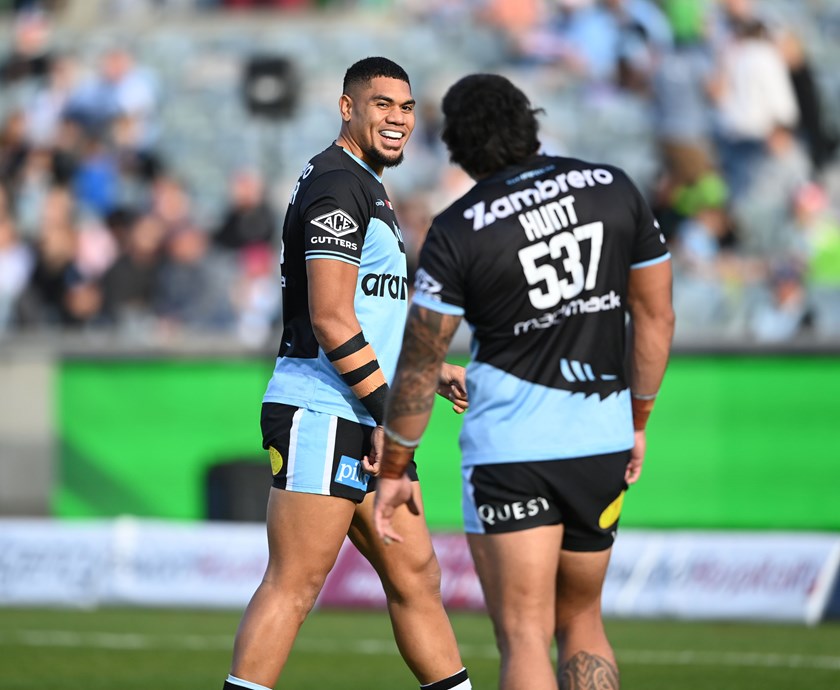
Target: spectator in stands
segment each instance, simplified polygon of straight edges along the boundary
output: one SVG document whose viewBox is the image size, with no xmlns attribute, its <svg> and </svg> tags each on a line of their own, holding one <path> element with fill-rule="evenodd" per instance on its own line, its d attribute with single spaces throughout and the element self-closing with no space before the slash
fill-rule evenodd
<svg viewBox="0 0 840 690">
<path fill-rule="evenodd" d="M 94 330 L 101 327 L 100 317 L 103 304 L 103 296 L 99 283 L 77 271 L 71 271 L 67 274 L 65 295 L 63 301 L 65 327 L 72 329 Z"/>
<path fill-rule="evenodd" d="M 54 185 L 47 194 L 39 215 L 39 226 L 35 236 L 39 238 L 45 233 L 47 228 L 52 226 L 57 225 L 76 231 L 77 221 L 77 202 L 69 187 Z"/>
<path fill-rule="evenodd" d="M 618 60 L 618 28 L 611 14 L 594 0 L 557 0 L 552 6 L 553 14 L 544 22 L 523 36 L 520 52 L 523 57 L 537 64 L 550 64 L 558 66 L 574 79 L 590 84 L 603 86 L 614 82 Z"/>
<path fill-rule="evenodd" d="M 59 122 L 55 140 L 52 143 L 51 150 L 53 158 L 53 170 L 56 184 L 71 187 L 82 153 L 82 148 L 85 141 L 85 133 L 80 124 L 69 117 L 66 117 Z"/>
<path fill-rule="evenodd" d="M 26 119 L 26 137 L 31 146 L 50 147 L 57 143 L 69 100 L 77 85 L 78 67 L 75 58 L 69 55 L 59 55 L 52 61 L 46 80 L 23 102 Z"/>
<path fill-rule="evenodd" d="M 182 181 L 178 178 L 170 174 L 163 174 L 155 179 L 151 185 L 149 213 L 159 219 L 163 226 L 167 237 L 183 229 L 198 227 L 192 212 L 192 200 Z"/>
<path fill-rule="evenodd" d="M 780 125 L 773 128 L 767 137 L 761 154 L 754 162 L 749 181 L 740 194 L 732 196 L 733 216 L 736 220 L 738 243 L 743 253 L 773 263 L 790 254 L 797 240 L 795 234 L 790 231 L 792 201 L 796 193 L 809 180 L 811 169 L 810 161 L 802 146 L 790 128 Z"/>
<path fill-rule="evenodd" d="M 106 226 L 113 238 L 120 255 L 124 254 L 127 249 L 129 239 L 140 214 L 137 209 L 127 206 L 118 206 L 107 215 L 104 220 Z"/>
<path fill-rule="evenodd" d="M 271 245 L 277 240 L 277 217 L 265 198 L 265 186 L 262 176 L 254 169 L 243 169 L 234 173 L 229 182 L 229 201 L 221 224 L 213 237 L 215 244 L 221 248 L 238 250 L 255 245 Z"/>
<path fill-rule="evenodd" d="M 33 257 L 30 249 L 18 236 L 13 217 L 4 209 L 0 214 L 0 341 L 15 322 L 18 302 L 25 290 L 33 267 Z"/>
<path fill-rule="evenodd" d="M 81 153 L 73 179 L 73 191 L 81 207 L 103 219 L 117 205 L 119 190 L 119 172 L 116 158 L 113 151 L 99 134 L 91 132 L 84 136 Z"/>
<path fill-rule="evenodd" d="M 23 112 L 16 109 L 7 114 L 0 124 L 0 182 L 10 191 L 25 161 L 29 148 L 26 138 L 26 120 Z M 13 193 L 10 202 L 14 207 Z"/>
<path fill-rule="evenodd" d="M 475 12 L 475 20 L 481 25 L 489 27 L 497 33 L 499 43 L 505 54 L 505 60 L 514 62 L 518 61 L 527 45 L 530 35 L 546 18 L 546 3 L 536 0 L 488 0 L 477 4 Z"/>
<path fill-rule="evenodd" d="M 813 317 L 815 331 L 819 336 L 837 338 L 840 334 L 840 217 L 834 208 L 824 188 L 814 183 L 808 183 L 802 187 L 794 197 L 793 210 L 793 227 L 800 239 L 799 263 L 807 266 L 805 276 Z"/>
<path fill-rule="evenodd" d="M 192 330 L 197 331 L 220 331 L 233 325 L 234 316 L 230 301 L 230 291 L 228 287 L 232 284 L 232 276 L 222 273 L 223 265 L 215 262 L 209 254 L 209 238 L 207 233 L 194 226 L 185 226 L 168 234 L 165 240 L 163 258 L 155 285 L 155 312 L 161 318 L 164 328 L 168 331 Z"/>
<path fill-rule="evenodd" d="M 783 30 L 776 37 L 776 43 L 788 68 L 800 113 L 799 133 L 808 149 L 814 171 L 819 173 L 834 156 L 840 144 L 838 133 L 830 127 L 826 121 L 819 84 L 814 74 L 812 63 L 802 42 L 792 30 Z"/>
<path fill-rule="evenodd" d="M 795 263 L 781 262 L 771 268 L 767 288 L 763 297 L 753 308 L 749 320 L 749 332 L 758 342 L 773 342 L 790 341 L 803 332 L 808 322 L 808 303 L 802 268 Z"/>
<path fill-rule="evenodd" d="M 12 49 L 0 63 L 0 83 L 7 86 L 29 81 L 36 81 L 44 79 L 50 70 L 52 58 L 50 47 L 50 28 L 48 16 L 38 8 L 28 8 L 17 13 L 13 21 Z"/>
<path fill-rule="evenodd" d="M 665 6 L 673 25 L 675 41 L 673 48 L 660 56 L 654 69 L 652 80 L 653 126 L 665 172 L 674 188 L 695 184 L 704 176 L 717 170 L 714 152 L 714 107 L 711 97 L 715 74 L 715 60 L 711 48 L 704 36 L 704 15 L 702 5 L 693 0 L 683 2 L 671 2 Z"/>
<path fill-rule="evenodd" d="M 119 252 L 119 248 L 113 234 L 100 217 L 92 214 L 82 212 L 77 225 L 78 240 L 77 261 L 81 274 L 87 279 L 98 282 L 115 261 Z"/>
<path fill-rule="evenodd" d="M 55 183 L 53 156 L 49 149 L 39 147 L 28 150 L 14 179 L 9 181 L 9 186 L 14 202 L 14 213 L 20 233 L 25 240 L 33 243 L 38 235 L 43 209 Z"/>
<path fill-rule="evenodd" d="M 721 70 L 714 91 L 717 107 L 719 131 L 718 148 L 722 169 L 733 197 L 740 195 L 749 185 L 754 167 L 765 151 L 765 144 L 776 126 L 793 128 L 797 125 L 799 113 L 793 88 L 787 68 L 776 46 L 770 41 L 766 27 L 756 18 L 733 24 L 734 39 L 721 56 Z"/>
<path fill-rule="evenodd" d="M 617 85 L 631 91 L 644 94 L 648 92 L 655 65 L 661 60 L 663 54 L 671 50 L 674 44 L 674 36 L 667 17 L 657 3 L 652 0 L 602 0 L 603 5 L 611 15 L 617 28 L 617 70 L 616 75 Z"/>
<path fill-rule="evenodd" d="M 739 272 L 736 260 L 724 245 L 729 231 L 729 219 L 725 205 L 725 197 L 720 195 L 720 191 L 711 190 L 707 195 L 696 194 L 681 204 L 685 218 L 676 227 L 671 244 L 674 258 L 674 306 L 676 313 L 681 315 L 679 329 L 681 334 L 693 337 L 705 334 L 715 327 L 730 327 L 735 317 L 732 303 L 733 287 L 738 290 Z"/>
<path fill-rule="evenodd" d="M 45 213 L 41 230 L 37 240 L 35 265 L 24 306 L 24 322 L 33 325 L 47 325 L 58 326 L 74 324 L 75 318 L 72 307 L 68 299 L 71 285 L 82 286 L 81 273 L 77 263 L 78 237 L 76 227 L 64 218 L 54 216 Z"/>
<path fill-rule="evenodd" d="M 671 46 L 673 39 L 667 19 L 653 0 L 558 0 L 550 5 L 552 13 L 542 22 L 533 21 L 530 29 L 524 27 L 513 36 L 519 39 L 519 55 L 535 64 L 556 64 L 574 78 L 588 84 L 600 86 L 615 85 L 637 91 L 645 91 L 657 54 Z"/>
<path fill-rule="evenodd" d="M 109 146 L 113 154 L 116 164 L 119 181 L 119 204 L 139 208 L 148 203 L 149 189 L 156 179 L 164 175 L 166 170 L 163 158 L 156 149 L 135 147 L 136 132 L 134 119 L 124 116 L 119 116 L 112 121 L 109 133 Z"/>
<path fill-rule="evenodd" d="M 115 46 L 106 50 L 101 56 L 97 74 L 82 82 L 72 95 L 68 107 L 69 115 L 81 123 L 87 131 L 101 136 L 108 132 L 110 125 L 118 118 L 126 118 L 130 124 L 132 145 L 138 150 L 152 149 L 156 143 L 159 125 L 157 120 L 159 103 L 159 97 L 157 80 L 150 70 L 138 64 L 132 52 L 122 46 Z"/>
<path fill-rule="evenodd" d="M 153 331 L 149 327 L 154 317 L 153 310 L 165 232 L 162 223 L 153 216 L 145 216 L 133 220 L 125 218 L 128 229 L 125 235 L 117 234 L 121 239 L 119 256 L 102 278 L 104 301 L 103 309 L 105 322 L 128 332 Z"/>
<path fill-rule="evenodd" d="M 269 340 L 281 314 L 282 293 L 280 288 L 278 256 L 274 248 L 267 244 L 252 244 L 243 248 L 239 255 L 240 264 L 238 274 L 233 284 L 232 302 L 235 312 L 237 337 L 243 344 L 253 347 L 264 346 Z"/>
<path fill-rule="evenodd" d="M 312 0 L 223 0 L 223 5 L 229 9 L 255 9 L 262 8 L 285 9 L 305 8 L 312 4 Z"/>
</svg>

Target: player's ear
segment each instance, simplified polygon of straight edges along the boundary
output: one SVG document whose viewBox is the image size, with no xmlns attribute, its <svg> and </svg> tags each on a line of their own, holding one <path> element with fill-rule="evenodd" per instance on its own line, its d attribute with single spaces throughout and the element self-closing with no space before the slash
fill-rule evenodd
<svg viewBox="0 0 840 690">
<path fill-rule="evenodd" d="M 349 122 L 351 118 L 352 108 L 353 104 L 352 99 L 348 94 L 341 94 L 339 101 L 339 108 L 342 119 L 345 122 Z"/>
</svg>

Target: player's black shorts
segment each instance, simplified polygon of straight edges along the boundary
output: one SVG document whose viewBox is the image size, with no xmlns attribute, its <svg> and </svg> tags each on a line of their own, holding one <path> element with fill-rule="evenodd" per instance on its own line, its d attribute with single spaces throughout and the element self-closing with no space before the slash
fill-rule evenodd
<svg viewBox="0 0 840 690">
<path fill-rule="evenodd" d="M 519 531 L 546 525 L 564 524 L 563 549 L 574 551 L 601 551 L 611 547 L 615 537 L 625 491 L 628 487 L 623 477 L 631 454 L 629 450 L 617 453 L 570 459 L 483 465 L 463 468 L 463 508 L 465 528 L 468 533 L 491 534 Z"/>
<path fill-rule="evenodd" d="M 264 448 L 268 449 L 272 470 L 274 487 L 291 491 L 343 497 L 360 503 L 366 494 L 375 490 L 376 480 L 362 470 L 361 459 L 370 452 L 370 438 L 373 428 L 329 414 L 277 403 L 262 403 L 261 423 Z M 412 460 L 407 471 L 413 482 L 417 480 L 416 465 Z"/>
</svg>

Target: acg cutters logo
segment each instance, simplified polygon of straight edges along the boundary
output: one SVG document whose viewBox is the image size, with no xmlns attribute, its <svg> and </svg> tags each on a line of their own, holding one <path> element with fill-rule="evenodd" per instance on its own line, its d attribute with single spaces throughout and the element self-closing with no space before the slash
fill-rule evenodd
<svg viewBox="0 0 840 690">
<path fill-rule="evenodd" d="M 487 524 L 493 526 L 500 522 L 517 521 L 536 516 L 539 512 L 545 512 L 549 510 L 549 502 L 543 497 L 538 497 L 525 501 L 519 501 L 498 505 L 482 504 L 477 508 L 480 519 Z"/>
</svg>

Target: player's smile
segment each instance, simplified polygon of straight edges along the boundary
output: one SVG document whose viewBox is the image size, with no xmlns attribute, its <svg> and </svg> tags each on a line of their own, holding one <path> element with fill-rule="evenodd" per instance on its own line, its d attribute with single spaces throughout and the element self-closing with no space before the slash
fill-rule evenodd
<svg viewBox="0 0 840 690">
<path fill-rule="evenodd" d="M 406 84 L 398 80 L 380 78 L 372 82 L 372 93 L 367 104 L 367 112 L 372 115 L 371 121 L 376 123 L 376 137 L 370 142 L 390 163 L 394 154 L 399 158 L 414 126 L 414 102 Z M 363 151 L 366 147 L 362 144 Z"/>
<path fill-rule="evenodd" d="M 379 132 L 380 136 L 384 139 L 384 146 L 387 148 L 401 149 L 404 145 L 404 140 L 407 136 L 404 132 L 391 129 L 386 129 Z"/>
</svg>

